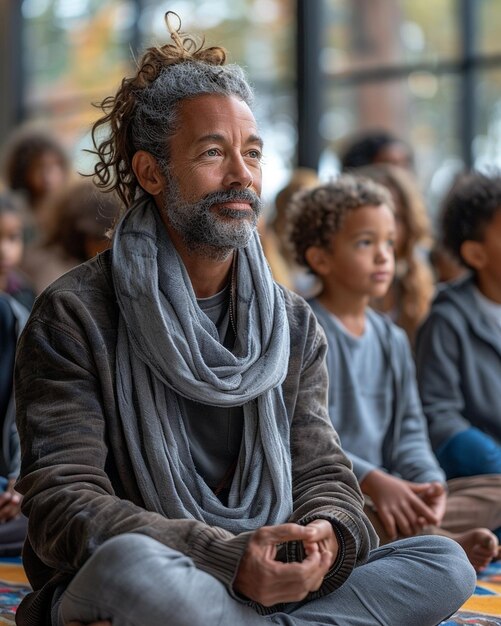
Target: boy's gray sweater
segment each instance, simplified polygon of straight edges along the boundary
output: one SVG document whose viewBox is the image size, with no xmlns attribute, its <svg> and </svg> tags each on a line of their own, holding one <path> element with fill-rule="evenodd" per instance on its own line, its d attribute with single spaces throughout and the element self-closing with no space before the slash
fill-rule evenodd
<svg viewBox="0 0 501 626">
<path fill-rule="evenodd" d="M 436 449 L 456 434 L 473 426 L 488 434 L 501 444 L 501 336 L 481 313 L 475 297 L 473 277 L 469 275 L 456 282 L 443 286 L 434 300 L 429 316 L 418 331 L 416 345 L 416 361 L 419 389 L 429 428 L 432 445 Z"/>
<path fill-rule="evenodd" d="M 405 333 L 386 317 L 370 309 L 365 312 L 383 351 L 383 367 L 388 375 L 383 378 L 388 382 L 382 392 L 386 397 L 382 405 L 389 407 L 389 414 L 384 416 L 373 416 L 377 423 L 384 424 L 384 432 L 380 433 L 381 449 L 376 452 L 381 459 L 381 467 L 367 459 L 374 458 L 373 449 L 375 443 L 369 434 L 375 426 L 364 422 L 372 417 L 361 411 L 357 396 L 364 393 L 364 382 L 358 379 L 348 363 L 344 345 L 347 337 L 328 311 L 315 299 L 310 304 L 326 334 L 328 343 L 327 362 L 330 382 L 328 396 L 329 412 L 332 422 L 340 437 L 342 445 L 353 463 L 354 471 L 360 482 L 373 469 L 383 469 L 392 474 L 413 482 L 445 481 L 444 475 L 431 449 L 425 420 L 419 400 L 412 356 Z"/>
</svg>

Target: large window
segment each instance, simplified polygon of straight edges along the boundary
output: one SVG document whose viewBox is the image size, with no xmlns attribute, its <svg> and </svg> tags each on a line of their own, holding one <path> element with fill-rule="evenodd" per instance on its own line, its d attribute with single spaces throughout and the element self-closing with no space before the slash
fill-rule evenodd
<svg viewBox="0 0 501 626">
<path fill-rule="evenodd" d="M 117 2 L 113 0 L 22 0 L 23 30 L 23 59 L 25 82 L 25 115 L 30 119 L 46 121 L 69 145 L 83 133 L 97 116 L 91 103 L 99 101 L 111 92 L 130 68 L 131 63 L 129 45 L 134 33 L 134 8 L 132 2 Z"/>
<path fill-rule="evenodd" d="M 501 22 L 501 3 L 495 0 L 324 0 L 314 6 L 303 0 L 306 10 L 321 10 L 318 56 L 322 78 L 316 97 L 320 99 L 322 113 L 317 127 L 321 140 L 320 170 L 326 175 L 337 167 L 337 156 L 351 134 L 366 129 L 380 128 L 393 131 L 408 141 L 415 149 L 417 173 L 423 188 L 427 193 L 432 213 L 455 173 L 465 166 L 487 167 L 501 164 L 501 153 L 498 149 L 501 138 L 501 42 L 498 26 Z"/>
<path fill-rule="evenodd" d="M 433 208 L 452 178 L 464 165 L 484 168 L 501 164 L 501 69 L 501 0 L 168 0 L 4 0 L 21 9 L 24 118 L 44 120 L 54 128 L 78 156 L 76 165 L 87 166 L 81 149 L 89 145 L 89 128 L 99 112 L 90 105 L 115 91 L 121 78 L 132 71 L 134 59 L 148 44 L 165 42 L 167 35 L 162 17 L 166 8 L 177 12 L 183 18 L 183 30 L 205 34 L 207 43 L 225 45 L 231 60 L 244 66 L 257 91 L 256 112 L 265 140 L 265 198 L 269 200 L 284 182 L 295 164 L 317 167 L 326 176 L 336 172 L 337 156 L 347 137 L 355 131 L 378 127 L 392 130 L 410 142 L 415 149 L 417 174 Z"/>
<path fill-rule="evenodd" d="M 147 46 L 166 43 L 169 38 L 163 19 L 166 8 L 181 15 L 183 31 L 205 34 L 207 44 L 222 45 L 229 51 L 229 60 L 243 65 L 256 91 L 256 115 L 265 139 L 265 156 L 264 195 L 270 198 L 287 177 L 294 159 L 296 136 L 294 90 L 294 12 L 291 0 L 176 0 L 167 3 L 156 0 L 23 0 L 22 13 L 24 20 L 24 63 L 26 82 L 26 114 L 28 118 L 47 120 L 64 139 L 75 155 L 77 167 L 88 170 L 90 163 L 82 148 L 90 146 L 89 130 L 98 113 L 91 103 L 98 102 L 115 91 L 122 77 L 131 73 L 135 57 Z"/>
</svg>

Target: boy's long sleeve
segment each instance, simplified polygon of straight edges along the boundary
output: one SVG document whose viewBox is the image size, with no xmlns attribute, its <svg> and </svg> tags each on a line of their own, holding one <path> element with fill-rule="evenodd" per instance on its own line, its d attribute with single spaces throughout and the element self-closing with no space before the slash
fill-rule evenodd
<svg viewBox="0 0 501 626">
<path fill-rule="evenodd" d="M 401 425 L 394 434 L 394 440 L 391 457 L 387 462 L 391 464 L 390 471 L 412 482 L 423 482 L 436 481 L 445 483 L 445 476 L 431 448 L 427 425 L 418 392 L 414 363 L 407 337 L 399 328 L 396 333 L 395 370 L 401 372 L 395 404 L 395 410 L 398 414 L 396 423 Z"/>
<path fill-rule="evenodd" d="M 472 426 L 465 416 L 465 401 L 462 390 L 459 365 L 461 358 L 461 346 L 458 335 L 454 330 L 449 321 L 440 314 L 432 312 L 418 332 L 416 347 L 416 367 L 419 390 L 423 407 L 427 420 L 430 437 L 432 444 L 435 449 L 447 441 L 456 434 Z"/>
<path fill-rule="evenodd" d="M 501 395 L 499 391 L 501 376 L 501 336 L 479 307 L 478 296 L 473 275 L 467 275 L 462 279 L 446 285 L 439 290 L 428 317 L 419 330 L 416 339 L 416 364 L 419 389 L 433 447 L 435 451 L 454 436 L 473 426 L 494 440 L 497 444 L 501 444 Z"/>
</svg>

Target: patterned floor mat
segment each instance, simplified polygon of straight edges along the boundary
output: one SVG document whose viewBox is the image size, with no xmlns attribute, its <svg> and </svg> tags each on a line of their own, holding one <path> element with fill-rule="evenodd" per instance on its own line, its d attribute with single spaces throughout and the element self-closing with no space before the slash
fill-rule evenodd
<svg viewBox="0 0 501 626">
<path fill-rule="evenodd" d="M 14 624 L 14 617 L 17 607 L 23 598 L 30 590 L 26 577 L 19 558 L 14 558 L 10 559 L 0 559 L 0 624 Z"/>
<path fill-rule="evenodd" d="M 497 562 L 490 565 L 478 578 L 478 583 L 474 593 L 457 613 L 448 620 L 444 622 L 439 626 L 501 626 L 501 562 Z M 0 559 L 0 625 L 8 624 L 12 626 L 16 609 L 23 597 L 29 592 L 29 588 L 20 559 Z"/>
<path fill-rule="evenodd" d="M 447 621 L 443 622 L 441 626 L 501 626 L 501 562 L 499 561 L 490 565 L 483 573 L 478 576 L 478 582 L 474 593 L 457 613 Z"/>
</svg>

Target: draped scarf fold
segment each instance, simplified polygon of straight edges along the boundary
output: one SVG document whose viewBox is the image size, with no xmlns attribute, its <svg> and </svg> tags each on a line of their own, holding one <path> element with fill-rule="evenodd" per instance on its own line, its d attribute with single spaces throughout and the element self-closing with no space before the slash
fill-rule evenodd
<svg viewBox="0 0 501 626">
<path fill-rule="evenodd" d="M 234 305 L 238 322 L 236 340 L 232 352 L 221 345 L 215 325 L 199 307 L 188 274 L 170 239 L 153 202 L 148 196 L 134 203 L 118 225 L 113 242 L 112 273 L 119 311 L 116 378 L 119 410 L 129 454 L 139 488 L 147 508 L 171 518 L 193 518 L 236 533 L 286 521 L 292 512 L 292 501 L 289 424 L 281 387 L 287 372 L 289 356 L 289 328 L 282 291 L 274 282 L 263 254 L 257 233 L 253 234 L 247 247 L 239 251 Z M 178 401 L 178 394 L 201 404 L 223 407 L 242 406 L 244 418 L 243 435 L 237 464 L 226 505 L 220 501 L 197 472 L 190 451 L 190 445 Z"/>
</svg>

